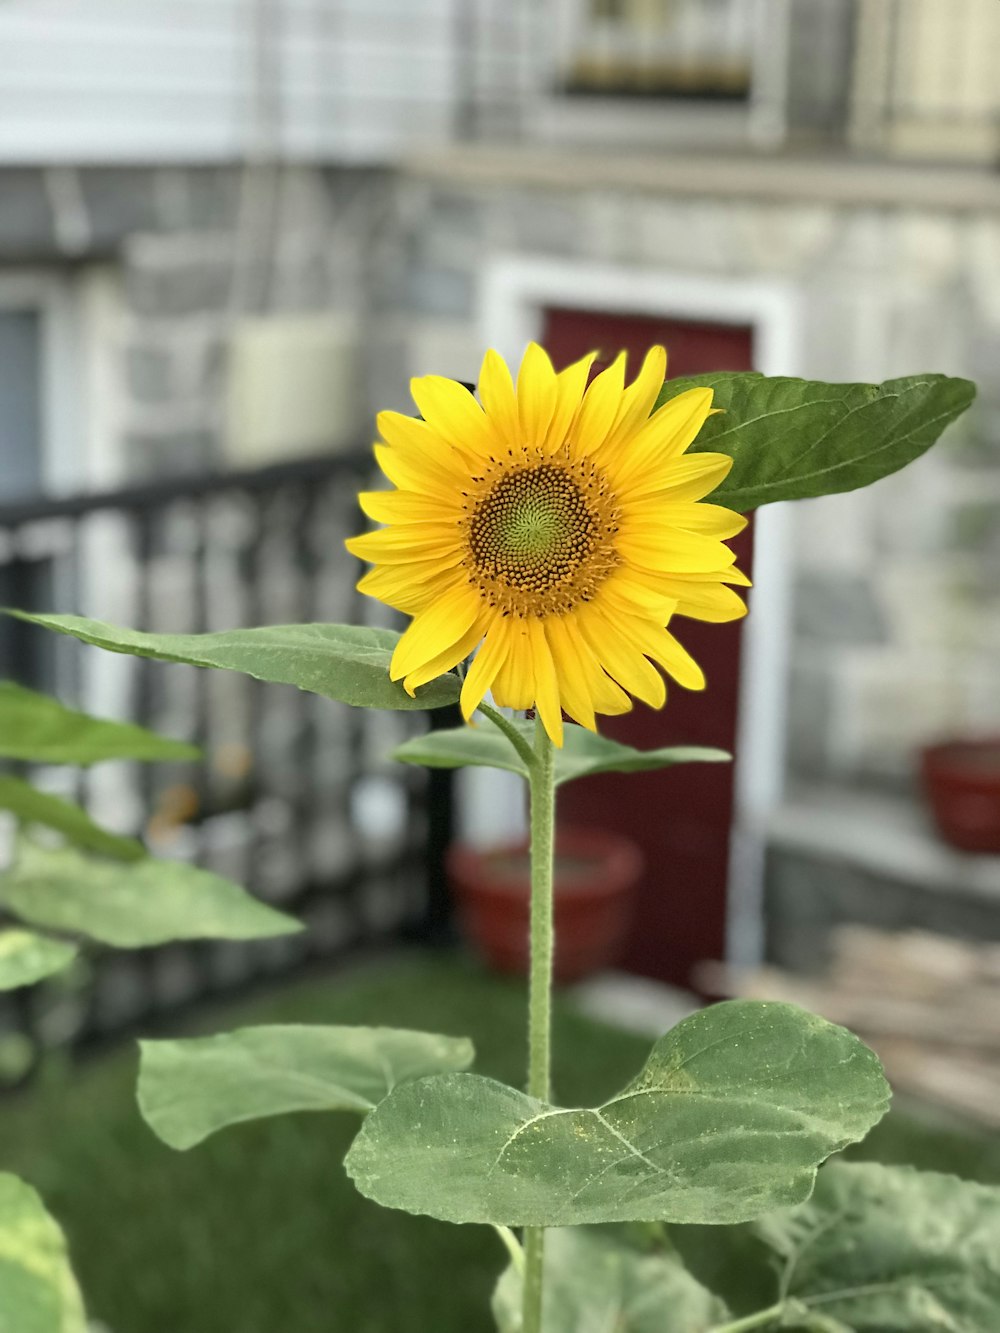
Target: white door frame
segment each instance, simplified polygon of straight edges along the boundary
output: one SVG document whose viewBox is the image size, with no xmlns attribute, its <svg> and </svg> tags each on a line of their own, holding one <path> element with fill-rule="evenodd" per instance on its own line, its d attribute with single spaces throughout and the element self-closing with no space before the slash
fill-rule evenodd
<svg viewBox="0 0 1000 1333">
<path fill-rule="evenodd" d="M 784 281 L 687 274 L 667 269 L 631 267 L 536 256 L 498 256 L 486 264 L 481 275 L 478 305 L 480 344 L 493 347 L 516 365 L 528 341 L 539 336 L 544 308 L 554 306 L 752 326 L 755 368 L 767 375 L 799 375 L 802 317 L 799 291 Z M 762 885 L 765 818 L 781 799 L 784 784 L 787 680 L 791 630 L 792 549 L 789 506 L 780 504 L 760 510 L 755 522 L 754 591 L 744 634 L 735 776 L 735 819 L 730 871 L 727 953 L 731 961 L 750 965 L 762 954 Z M 465 770 L 472 780 L 462 791 L 467 835 L 483 836 L 488 829 L 523 829 L 523 796 L 518 787 L 487 770 Z"/>
</svg>

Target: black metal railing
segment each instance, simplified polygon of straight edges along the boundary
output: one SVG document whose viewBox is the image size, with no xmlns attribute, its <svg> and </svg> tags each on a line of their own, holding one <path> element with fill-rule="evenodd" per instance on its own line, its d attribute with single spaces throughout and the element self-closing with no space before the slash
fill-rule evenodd
<svg viewBox="0 0 1000 1333">
<path fill-rule="evenodd" d="M 105 951 L 93 960 L 91 982 L 77 990 L 39 986 L 10 1004 L 0 1024 L 73 1043 L 118 1033 L 208 995 L 404 938 L 437 938 L 448 925 L 442 861 L 452 818 L 448 774 L 430 775 L 389 760 L 394 745 L 428 725 L 424 714 L 361 711 L 284 686 L 263 685 L 235 673 L 202 670 L 107 653 L 8 619 L 0 632 L 0 673 L 98 714 L 126 718 L 200 745 L 204 758 L 192 764 L 102 764 L 89 771 L 35 770 L 35 781 L 80 800 L 98 820 L 123 832 L 143 833 L 155 855 L 184 857 L 229 876 L 306 923 L 304 934 L 257 942 L 180 944 L 130 954 Z M 355 592 L 357 568 L 342 543 L 361 523 L 355 496 L 370 470 L 368 455 L 317 459 L 254 471 L 163 481 L 116 491 L 0 507 L 0 593 L 6 606 L 82 613 L 145 630 L 195 633 L 252 625 L 311 621 L 369 623 L 380 608 Z"/>
</svg>

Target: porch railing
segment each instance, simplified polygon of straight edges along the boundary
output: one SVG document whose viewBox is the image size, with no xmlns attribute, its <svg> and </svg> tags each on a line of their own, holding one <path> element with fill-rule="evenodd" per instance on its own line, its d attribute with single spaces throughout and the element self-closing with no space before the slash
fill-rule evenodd
<svg viewBox="0 0 1000 1333">
<path fill-rule="evenodd" d="M 424 714 L 360 711 L 283 686 L 262 685 L 232 672 L 213 672 L 109 654 L 8 619 L 0 627 L 0 672 L 101 715 L 137 721 L 203 747 L 199 763 L 152 766 L 108 763 L 87 771 L 35 770 L 36 782 L 83 802 L 97 819 L 121 832 L 143 833 L 155 854 L 190 859 L 237 880 L 307 923 L 306 932 L 272 941 L 175 945 L 136 953 L 103 952 L 94 959 L 91 983 L 71 993 L 45 986 L 8 997 L 0 1028 L 19 1028 L 47 1040 L 78 1042 L 120 1032 L 213 993 L 234 991 L 270 976 L 288 976 L 313 959 L 336 959 L 397 940 L 438 936 L 448 920 L 442 863 L 450 828 L 450 781 L 389 761 L 393 746 L 428 724 Z M 354 590 L 357 569 L 342 543 L 360 522 L 355 497 L 370 463 L 362 455 L 314 460 L 257 471 L 162 481 L 111 492 L 0 507 L 0 601 L 6 606 L 76 612 L 153 631 L 195 632 L 290 621 L 366 621 L 371 605 Z"/>
</svg>

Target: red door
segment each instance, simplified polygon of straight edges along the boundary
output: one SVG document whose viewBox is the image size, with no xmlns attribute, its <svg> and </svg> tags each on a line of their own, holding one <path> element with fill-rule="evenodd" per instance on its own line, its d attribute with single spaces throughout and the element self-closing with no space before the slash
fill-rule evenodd
<svg viewBox="0 0 1000 1333">
<path fill-rule="evenodd" d="M 558 818 L 565 823 L 597 825 L 629 835 L 642 847 L 646 860 L 636 921 L 623 962 L 631 972 L 682 985 L 688 984 L 691 966 L 702 959 L 721 957 L 725 946 L 729 845 L 733 808 L 732 768 L 728 765 L 694 765 L 642 775 L 592 777 L 561 789 Z M 545 311 L 544 342 L 558 370 L 596 347 L 608 361 L 620 350 L 627 350 L 633 375 L 650 344 L 667 346 L 669 376 L 752 368 L 752 328 L 727 326 L 597 312 L 552 309 Z M 706 672 L 707 691 L 694 694 L 670 683 L 666 708 L 657 712 L 637 703 L 629 715 L 601 720 L 601 732 L 642 749 L 682 743 L 716 746 L 733 751 L 737 727 L 741 622 L 721 626 L 677 618 L 670 626 Z M 751 528 L 735 541 L 741 568 L 750 573 Z"/>
</svg>

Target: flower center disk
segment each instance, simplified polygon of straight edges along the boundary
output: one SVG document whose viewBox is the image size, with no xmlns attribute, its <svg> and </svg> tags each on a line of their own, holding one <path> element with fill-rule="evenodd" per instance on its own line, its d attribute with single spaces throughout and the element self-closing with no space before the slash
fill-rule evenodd
<svg viewBox="0 0 1000 1333">
<path fill-rule="evenodd" d="M 604 499 L 601 480 L 593 469 L 576 477 L 569 466 L 552 462 L 505 471 L 483 490 L 466 520 L 469 560 L 474 572 L 472 580 L 493 603 L 508 613 L 524 615 L 566 612 L 581 599 L 590 595 L 616 562 L 611 542 L 618 517 Z"/>
</svg>

